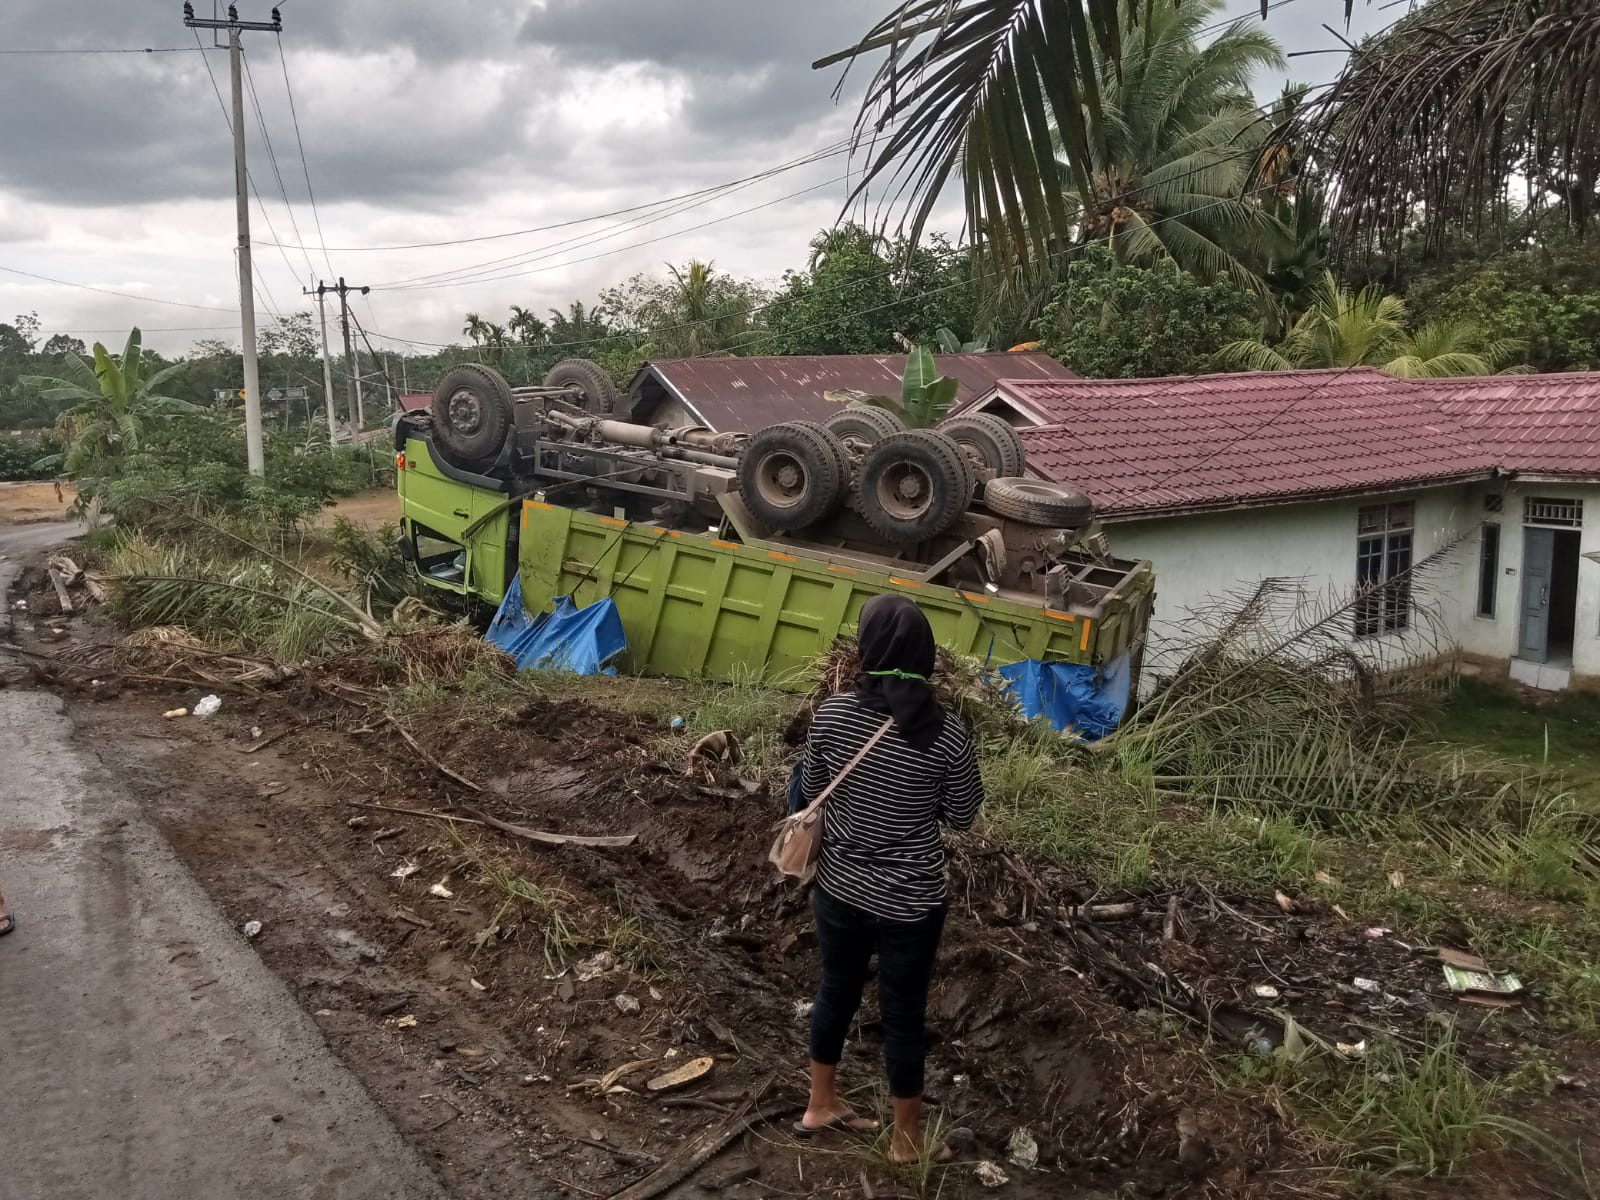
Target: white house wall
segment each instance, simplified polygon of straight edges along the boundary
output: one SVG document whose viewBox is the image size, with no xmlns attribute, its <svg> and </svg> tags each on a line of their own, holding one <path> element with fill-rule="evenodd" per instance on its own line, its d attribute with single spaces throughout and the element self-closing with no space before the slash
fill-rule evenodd
<svg viewBox="0 0 1600 1200">
<path fill-rule="evenodd" d="M 1151 659 L 1156 675 L 1194 640 L 1197 614 L 1217 618 L 1238 594 L 1269 578 L 1292 579 L 1312 599 L 1347 598 L 1356 584 L 1358 509 L 1373 504 L 1410 500 L 1416 502 L 1413 561 L 1417 562 L 1456 542 L 1447 560 L 1427 572 L 1418 588 L 1443 624 L 1447 637 L 1456 634 L 1475 606 L 1477 548 L 1474 528 L 1481 515 L 1482 497 L 1468 488 L 1451 487 L 1342 501 L 1327 501 L 1179 517 L 1107 522 L 1106 530 L 1116 557 L 1151 560 L 1156 575 L 1156 600 L 1151 639 Z M 1352 615 L 1344 614 L 1332 627 L 1344 631 L 1344 640 L 1371 661 L 1395 665 L 1435 648 L 1422 631 L 1422 622 L 1409 638 L 1381 637 L 1355 640 Z"/>
</svg>

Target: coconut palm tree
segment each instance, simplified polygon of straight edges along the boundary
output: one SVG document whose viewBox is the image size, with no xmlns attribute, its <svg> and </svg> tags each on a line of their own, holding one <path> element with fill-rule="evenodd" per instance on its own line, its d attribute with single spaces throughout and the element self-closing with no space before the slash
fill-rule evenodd
<svg viewBox="0 0 1600 1200">
<path fill-rule="evenodd" d="M 545 322 L 530 310 L 518 305 L 511 305 L 511 318 L 506 325 L 509 331 L 521 345 L 535 345 L 547 340 L 549 331 Z"/>
<path fill-rule="evenodd" d="M 488 324 L 477 312 L 468 312 L 465 317 L 465 323 L 462 330 L 463 334 L 469 337 L 474 344 L 482 345 L 488 333 Z"/>
<path fill-rule="evenodd" d="M 120 359 L 111 356 L 101 342 L 93 345 L 93 366 L 74 352 L 62 354 L 58 375 L 25 377 L 22 382 L 44 389 L 42 395 L 47 400 L 73 402 L 60 418 L 58 427 L 66 446 L 65 452 L 40 461 L 42 469 L 61 469 L 70 475 L 98 475 L 126 453 L 139 449 L 153 426 L 178 413 L 198 411 L 195 405 L 158 391 L 167 381 L 184 369 L 186 364 L 175 364 L 144 378 L 141 330 L 135 326 L 131 331 Z"/>
<path fill-rule="evenodd" d="M 689 357 L 735 349 L 750 334 L 750 322 L 744 297 L 730 277 L 718 274 L 712 262 L 692 260 L 682 268 L 667 263 L 670 279 L 658 302 L 659 311 L 651 315 L 650 357 Z"/>
<path fill-rule="evenodd" d="M 1432 322 L 1408 333 L 1406 302 L 1373 284 L 1357 292 L 1341 286 L 1330 272 L 1324 272 L 1314 291 L 1310 307 L 1294 322 L 1281 342 L 1274 346 L 1258 339 L 1235 340 L 1216 354 L 1218 366 L 1257 371 L 1371 366 L 1401 378 L 1435 378 L 1495 374 L 1521 350 L 1514 340 L 1488 338 L 1470 322 Z"/>
<path fill-rule="evenodd" d="M 558 345 L 603 339 L 610 333 L 605 312 L 600 306 L 589 308 L 581 301 L 572 301 L 565 312 L 552 308 L 548 310 L 550 317 L 550 340 Z"/>
<path fill-rule="evenodd" d="M 905 233 L 918 237 L 948 183 L 962 182 L 968 228 L 985 232 L 984 250 L 1004 260 L 1046 257 L 1076 237 L 1078 211 L 1099 205 L 1091 167 L 1106 158 L 1111 136 L 1099 64 L 1121 59 L 1125 12 L 1118 0 L 901 0 L 854 45 L 815 63 L 820 68 L 884 53 L 865 91 L 855 130 L 856 147 L 869 151 L 845 210 L 866 194 L 893 197 Z M 1505 183 L 1508 151 L 1567 196 L 1576 216 L 1593 204 L 1600 163 L 1600 7 L 1591 0 L 1433 0 L 1396 27 L 1410 32 L 1403 45 L 1382 38 L 1350 58 L 1336 88 L 1320 101 L 1313 133 L 1339 132 L 1331 168 L 1340 180 L 1339 209 L 1347 229 L 1413 217 L 1420 196 L 1437 219 L 1458 213 Z M 1139 21 L 1190 0 L 1162 0 L 1140 5 Z M 1356 0 L 1317 0 L 1329 10 L 1349 16 Z"/>
<path fill-rule="evenodd" d="M 1105 138 L 1079 165 L 1088 174 L 1094 201 L 1080 207 L 1080 238 L 1108 240 L 1122 261 L 1145 262 L 1167 257 L 1202 278 L 1228 273 L 1245 287 L 1263 292 L 1261 269 L 1288 241 L 1287 229 L 1253 196 L 1243 196 L 1269 126 L 1252 100 L 1250 82 L 1258 70 L 1283 68 L 1285 61 L 1276 41 L 1263 30 L 1236 21 L 1208 42 L 1202 32 L 1223 8 L 1223 0 L 1185 0 L 1144 9 L 1143 0 L 1125 0 L 1124 21 L 1129 24 L 1119 60 L 1101 59 L 1098 67 Z M 1132 24 L 1130 4 L 1147 19 Z"/>
</svg>

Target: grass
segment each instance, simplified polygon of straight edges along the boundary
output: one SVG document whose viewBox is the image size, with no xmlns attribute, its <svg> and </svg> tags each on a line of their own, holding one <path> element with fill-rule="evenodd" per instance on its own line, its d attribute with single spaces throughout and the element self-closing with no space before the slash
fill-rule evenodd
<svg viewBox="0 0 1600 1200">
<path fill-rule="evenodd" d="M 1345 1165 L 1383 1172 L 1437 1177 L 1455 1175 L 1477 1154 L 1515 1144 L 1544 1155 L 1559 1154 L 1556 1143 L 1532 1126 L 1503 1114 L 1508 1085 L 1476 1075 L 1462 1059 L 1454 1031 L 1443 1031 L 1413 1057 L 1406 1054 L 1394 1042 L 1372 1041 L 1364 1058 L 1352 1069 L 1301 1090 L 1305 1118 L 1338 1146 Z"/>
<path fill-rule="evenodd" d="M 1546 700 L 1531 700 L 1508 687 L 1466 678 L 1435 714 L 1432 726 L 1443 741 L 1493 753 L 1514 762 L 1563 774 L 1579 798 L 1600 806 L 1600 695 L 1577 692 L 1559 693 Z"/>
</svg>

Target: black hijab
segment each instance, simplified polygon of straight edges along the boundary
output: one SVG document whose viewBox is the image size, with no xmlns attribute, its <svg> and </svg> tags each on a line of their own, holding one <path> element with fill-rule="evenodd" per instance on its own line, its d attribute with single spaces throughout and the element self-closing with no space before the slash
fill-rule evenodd
<svg viewBox="0 0 1600 1200">
<path fill-rule="evenodd" d="M 943 729 L 944 714 L 928 683 L 935 666 L 936 647 L 930 623 L 917 606 L 905 597 L 890 594 L 873 597 L 862 609 L 858 627 L 859 671 L 854 689 L 867 709 L 893 717 L 897 730 L 913 749 L 927 752 L 935 743 Z"/>
</svg>

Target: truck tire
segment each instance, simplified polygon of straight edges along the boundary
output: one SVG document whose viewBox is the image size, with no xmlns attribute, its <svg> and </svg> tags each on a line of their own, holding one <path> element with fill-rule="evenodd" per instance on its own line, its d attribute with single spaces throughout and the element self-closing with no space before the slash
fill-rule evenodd
<svg viewBox="0 0 1600 1200">
<path fill-rule="evenodd" d="M 972 497 L 972 476 L 964 454 L 952 440 L 935 430 L 910 430 L 887 437 L 872 447 L 862 464 L 859 476 L 859 500 L 862 516 L 874 531 L 892 543 L 907 544 L 925 541 L 946 531 L 963 515 Z"/>
<path fill-rule="evenodd" d="M 503 377 L 488 367 L 475 364 L 463 364 L 452 369 L 442 378 L 434 394 L 431 408 L 434 439 L 452 465 L 465 470 L 474 470 L 492 463 L 500 454 L 512 425 L 513 403 L 510 388 Z"/>
<path fill-rule="evenodd" d="M 887 410 L 864 406 L 853 406 L 831 416 L 822 424 L 850 450 L 863 453 L 873 445 L 885 438 L 904 431 L 905 425 L 897 415 Z"/>
<path fill-rule="evenodd" d="M 1087 495 L 1052 483 L 1024 478 L 996 478 L 988 483 L 984 492 L 984 504 L 996 514 L 1030 524 L 1054 528 L 1078 528 L 1090 522 L 1093 510 L 1092 501 Z"/>
<path fill-rule="evenodd" d="M 777 531 L 801 530 L 815 524 L 837 511 L 848 486 L 848 472 L 843 468 L 844 452 L 835 439 L 820 427 L 802 421 L 771 426 L 756 433 L 741 454 L 738 469 L 739 492 L 745 504 L 760 523 Z"/>
<path fill-rule="evenodd" d="M 1025 451 L 1017 430 L 1001 417 L 986 412 L 948 418 L 937 426 L 938 431 L 951 438 L 975 464 L 991 471 L 998 477 L 1021 477 L 1026 471 Z"/>
<path fill-rule="evenodd" d="M 844 491 L 847 496 L 850 482 L 852 465 L 851 457 L 841 439 L 823 424 L 810 421 L 796 421 L 789 424 L 807 427 L 817 432 L 835 456 L 838 470 L 845 482 Z"/>
<path fill-rule="evenodd" d="M 559 362 L 546 373 L 542 384 L 547 387 L 575 387 L 581 391 L 583 407 L 594 417 L 610 417 L 620 409 L 620 394 L 610 376 L 597 364 L 589 360 L 573 358 Z"/>
</svg>

